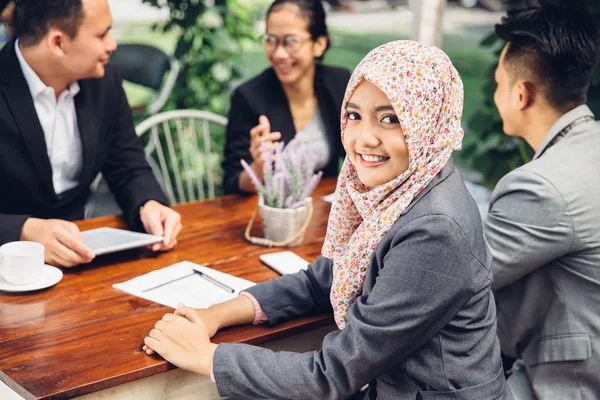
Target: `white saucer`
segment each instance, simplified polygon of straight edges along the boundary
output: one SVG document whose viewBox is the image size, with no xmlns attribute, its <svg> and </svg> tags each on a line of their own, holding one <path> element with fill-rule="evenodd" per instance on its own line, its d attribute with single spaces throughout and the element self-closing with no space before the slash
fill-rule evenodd
<svg viewBox="0 0 600 400">
<path fill-rule="evenodd" d="M 21 292 L 38 290 L 46 288 L 54 285 L 62 279 L 63 275 L 62 271 L 58 268 L 46 264 L 42 269 L 40 277 L 35 282 L 27 284 L 15 284 L 7 282 L 1 275 L 0 278 L 0 290 L 8 292 Z"/>
</svg>

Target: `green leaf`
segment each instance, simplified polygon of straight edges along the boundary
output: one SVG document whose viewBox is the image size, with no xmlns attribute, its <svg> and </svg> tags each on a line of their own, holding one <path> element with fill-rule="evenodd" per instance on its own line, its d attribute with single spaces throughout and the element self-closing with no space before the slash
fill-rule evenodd
<svg viewBox="0 0 600 400">
<path fill-rule="evenodd" d="M 218 82 L 228 82 L 231 77 L 232 72 L 230 67 L 224 63 L 219 62 L 214 64 L 213 64 L 211 69 L 212 77 Z"/>
<path fill-rule="evenodd" d="M 181 37 L 177 44 L 174 56 L 179 59 L 183 58 L 189 51 L 192 47 L 193 43 L 193 36 L 190 41 L 190 39 L 185 37 Z"/>
</svg>

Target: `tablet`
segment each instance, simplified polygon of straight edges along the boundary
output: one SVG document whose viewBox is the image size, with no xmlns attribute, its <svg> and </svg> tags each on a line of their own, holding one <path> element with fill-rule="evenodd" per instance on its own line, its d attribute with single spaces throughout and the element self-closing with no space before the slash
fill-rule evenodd
<svg viewBox="0 0 600 400">
<path fill-rule="evenodd" d="M 114 228 L 104 227 L 80 232 L 85 245 L 89 247 L 96 255 L 106 254 L 145 246 L 163 241 L 163 237 Z"/>
</svg>

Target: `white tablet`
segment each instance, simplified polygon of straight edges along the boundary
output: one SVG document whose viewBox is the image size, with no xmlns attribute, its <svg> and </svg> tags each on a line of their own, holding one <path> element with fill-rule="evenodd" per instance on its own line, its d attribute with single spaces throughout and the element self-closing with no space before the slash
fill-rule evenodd
<svg viewBox="0 0 600 400">
<path fill-rule="evenodd" d="M 89 247 L 96 255 L 99 255 L 141 247 L 163 241 L 163 237 L 114 228 L 104 227 L 89 230 L 81 232 L 82 237 L 85 245 Z"/>
</svg>

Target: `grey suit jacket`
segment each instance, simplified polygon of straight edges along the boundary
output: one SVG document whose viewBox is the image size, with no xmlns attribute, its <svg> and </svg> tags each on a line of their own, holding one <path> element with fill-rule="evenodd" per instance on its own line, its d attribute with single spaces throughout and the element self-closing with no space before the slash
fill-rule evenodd
<svg viewBox="0 0 600 400">
<path fill-rule="evenodd" d="M 347 327 L 326 335 L 321 350 L 307 353 L 276 352 L 243 344 L 220 344 L 215 353 L 213 369 L 218 389 L 222 397 L 235 394 L 268 399 L 346 399 L 367 383 L 376 381 L 376 398 L 384 400 L 411 399 L 460 399 L 480 400 L 513 398 L 506 392 L 496 331 L 496 310 L 491 288 L 490 258 L 485 246 L 478 209 L 451 162 L 411 204 L 379 244 L 370 262 L 362 292 L 346 315 Z M 248 289 L 259 301 L 271 325 L 319 310 L 330 309 L 329 297 L 332 279 L 332 261 L 320 256 L 305 272 L 285 276 Z"/>
<path fill-rule="evenodd" d="M 600 123 L 592 121 L 580 124 L 548 149 L 548 144 L 561 130 L 580 117 L 592 114 L 587 106 L 580 106 L 566 114 L 554 125 L 531 162 L 507 174 L 498 184 L 493 193 L 488 216 L 485 222 L 485 236 L 493 256 L 494 287 L 498 309 L 498 333 L 503 351 L 510 356 L 522 358 L 537 399 L 599 399 L 600 392 Z"/>
</svg>

